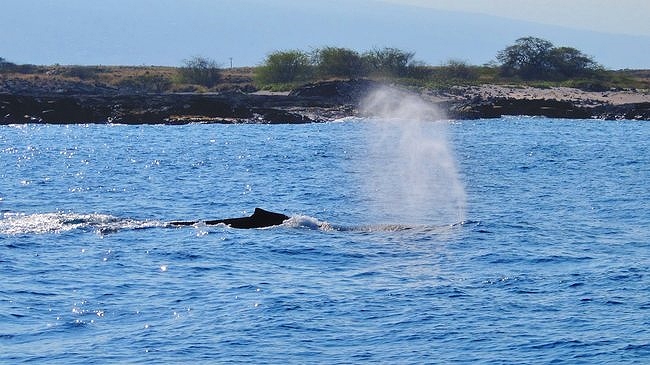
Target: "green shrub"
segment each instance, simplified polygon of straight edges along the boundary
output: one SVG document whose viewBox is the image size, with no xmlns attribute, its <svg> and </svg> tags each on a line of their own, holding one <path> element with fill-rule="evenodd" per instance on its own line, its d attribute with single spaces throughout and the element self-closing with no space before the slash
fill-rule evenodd
<svg viewBox="0 0 650 365">
<path fill-rule="evenodd" d="M 210 59 L 198 56 L 196 56 L 183 61 L 184 65 L 179 71 L 180 81 L 183 83 L 201 85 L 209 88 L 218 84 L 221 80 L 221 70 L 218 63 Z"/>
<path fill-rule="evenodd" d="M 297 50 L 291 50 L 287 51 L 277 51 L 268 55 L 262 65 L 256 68 L 254 76 L 254 80 L 258 85 L 281 84 L 288 84 L 305 81 L 311 78 L 313 73 L 313 68 L 311 64 L 309 56 L 304 52 Z"/>
<path fill-rule="evenodd" d="M 394 48 L 385 48 L 381 49 L 375 49 L 365 52 L 362 57 L 369 73 L 379 76 L 388 77 L 403 77 L 408 75 L 409 66 L 415 54 L 412 52 L 407 52 Z"/>
<path fill-rule="evenodd" d="M 427 80 L 431 79 L 434 74 L 434 69 L 426 64 L 420 63 L 412 63 L 407 70 L 407 77 L 412 79 L 419 80 Z"/>
<path fill-rule="evenodd" d="M 17 64 L 5 61 L 0 63 L 0 69 L 3 72 L 11 73 L 30 74 L 43 73 L 44 68 L 36 65 L 30 64 Z"/>
<path fill-rule="evenodd" d="M 448 79 L 453 79 L 471 81 L 478 79 L 479 74 L 475 67 L 471 66 L 464 61 L 456 60 L 449 60 L 446 64 L 442 66 L 442 70 Z"/>
<path fill-rule="evenodd" d="M 16 66 L 14 63 L 12 63 L 1 57 L 0 58 L 0 73 L 9 72 Z"/>
<path fill-rule="evenodd" d="M 333 47 L 326 47 L 314 51 L 313 61 L 320 77 L 346 77 L 351 79 L 360 77 L 364 75 L 364 65 L 363 60 L 357 52 L 349 49 Z"/>
</svg>

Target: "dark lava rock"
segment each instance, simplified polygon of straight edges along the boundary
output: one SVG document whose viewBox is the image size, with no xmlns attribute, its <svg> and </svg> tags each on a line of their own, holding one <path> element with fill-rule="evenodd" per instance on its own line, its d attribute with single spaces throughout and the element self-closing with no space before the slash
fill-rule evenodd
<svg viewBox="0 0 650 365">
<path fill-rule="evenodd" d="M 623 119 L 634 120 L 650 120 L 650 103 L 646 102 L 642 103 L 634 103 L 618 105 L 603 105 L 594 108 L 594 117 L 600 119 L 619 120 Z"/>
<path fill-rule="evenodd" d="M 344 81 L 329 81 L 306 85 L 293 91 L 288 95 L 259 95 L 236 92 L 208 94 L 181 93 L 175 94 L 133 94 L 129 95 L 101 92 L 96 94 L 88 90 L 78 89 L 79 94 L 57 93 L 47 93 L 40 89 L 30 94 L 28 86 L 25 90 L 0 93 L 0 124 L 26 123 L 102 123 L 151 124 L 214 123 L 305 123 L 325 121 L 357 115 L 360 101 L 372 90 L 381 86 L 379 82 L 367 80 L 348 80 Z M 451 119 L 497 118 L 503 115 L 521 115 L 584 119 L 588 118 L 650 120 L 650 103 L 642 103 L 618 105 L 602 104 L 579 105 L 570 101 L 558 100 L 523 99 L 503 97 L 486 99 L 476 97 L 467 99 L 441 101 L 439 105 Z"/>
<path fill-rule="evenodd" d="M 496 99 L 483 100 L 479 99 L 450 106 L 449 114 L 455 118 L 462 119 L 491 118 L 496 118 L 506 115 L 516 115 L 543 116 L 553 118 L 571 118 L 575 119 L 590 118 L 592 115 L 588 109 L 579 107 L 568 101 L 554 100 L 526 99 L 504 98 L 494 98 Z"/>
<path fill-rule="evenodd" d="M 314 121 L 311 119 L 298 113 L 296 113 L 279 109 L 269 109 L 257 108 L 252 111 L 260 116 L 259 120 L 266 123 L 277 124 L 284 124 L 288 123 L 293 124 L 306 123 L 310 123 Z"/>
<path fill-rule="evenodd" d="M 320 82 L 305 85 L 295 89 L 288 96 L 302 98 L 320 98 L 326 100 L 335 101 L 341 103 L 357 103 L 373 89 L 383 85 L 375 81 L 363 79 L 351 80 L 340 81 L 342 80 Z"/>
</svg>

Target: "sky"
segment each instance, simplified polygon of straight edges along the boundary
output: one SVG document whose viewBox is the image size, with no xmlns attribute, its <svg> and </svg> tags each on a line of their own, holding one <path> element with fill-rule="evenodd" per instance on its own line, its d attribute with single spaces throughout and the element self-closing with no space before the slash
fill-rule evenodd
<svg viewBox="0 0 650 365">
<path fill-rule="evenodd" d="M 452 0 L 384 0 L 392 3 L 429 8 L 471 12 L 565 27 L 609 33 L 646 36 L 650 36 L 650 1 L 646 0 L 507 0 L 478 0 L 474 1 Z"/>
<path fill-rule="evenodd" d="M 650 11 L 650 1 L 646 0 L 363 0 L 104 0 L 0 0 L 0 57 L 15 63 L 99 65 L 181 65 L 184 59 L 196 56 L 208 57 L 228 67 L 231 59 L 235 67 L 259 65 L 269 53 L 279 50 L 297 49 L 308 51 L 325 46 L 345 47 L 361 51 L 384 47 L 394 47 L 415 53 L 416 60 L 437 66 L 453 59 L 480 65 L 494 60 L 497 52 L 511 44 L 519 37 L 534 36 L 546 39 L 558 46 L 571 46 L 583 51 L 608 68 L 650 68 L 650 23 L 646 20 Z"/>
</svg>

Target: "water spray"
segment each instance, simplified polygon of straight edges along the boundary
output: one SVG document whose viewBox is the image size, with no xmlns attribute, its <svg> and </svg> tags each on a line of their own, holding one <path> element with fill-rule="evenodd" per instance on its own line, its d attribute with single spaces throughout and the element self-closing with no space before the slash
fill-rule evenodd
<svg viewBox="0 0 650 365">
<path fill-rule="evenodd" d="M 411 224 L 453 224 L 463 221 L 465 217 L 466 196 L 464 187 L 460 180 L 456 161 L 447 134 L 447 122 L 439 109 L 416 95 L 403 90 L 387 87 L 382 87 L 372 91 L 361 103 L 361 113 L 369 118 L 370 127 L 367 134 L 367 151 L 366 160 L 362 167 L 365 188 L 370 207 L 379 218 Z"/>
</svg>

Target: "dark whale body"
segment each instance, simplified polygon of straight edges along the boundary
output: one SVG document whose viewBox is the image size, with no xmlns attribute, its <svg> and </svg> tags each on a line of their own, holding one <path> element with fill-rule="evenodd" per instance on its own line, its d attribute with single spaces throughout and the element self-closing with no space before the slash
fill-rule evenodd
<svg viewBox="0 0 650 365">
<path fill-rule="evenodd" d="M 238 228 L 242 229 L 251 228 L 260 228 L 274 226 L 282 224 L 286 220 L 290 218 L 284 214 L 272 212 L 256 207 L 254 212 L 250 217 L 231 218 L 203 221 L 205 224 L 210 225 L 225 224 L 233 228 Z M 188 226 L 196 224 L 201 221 L 175 221 L 168 223 L 172 226 Z"/>
</svg>

